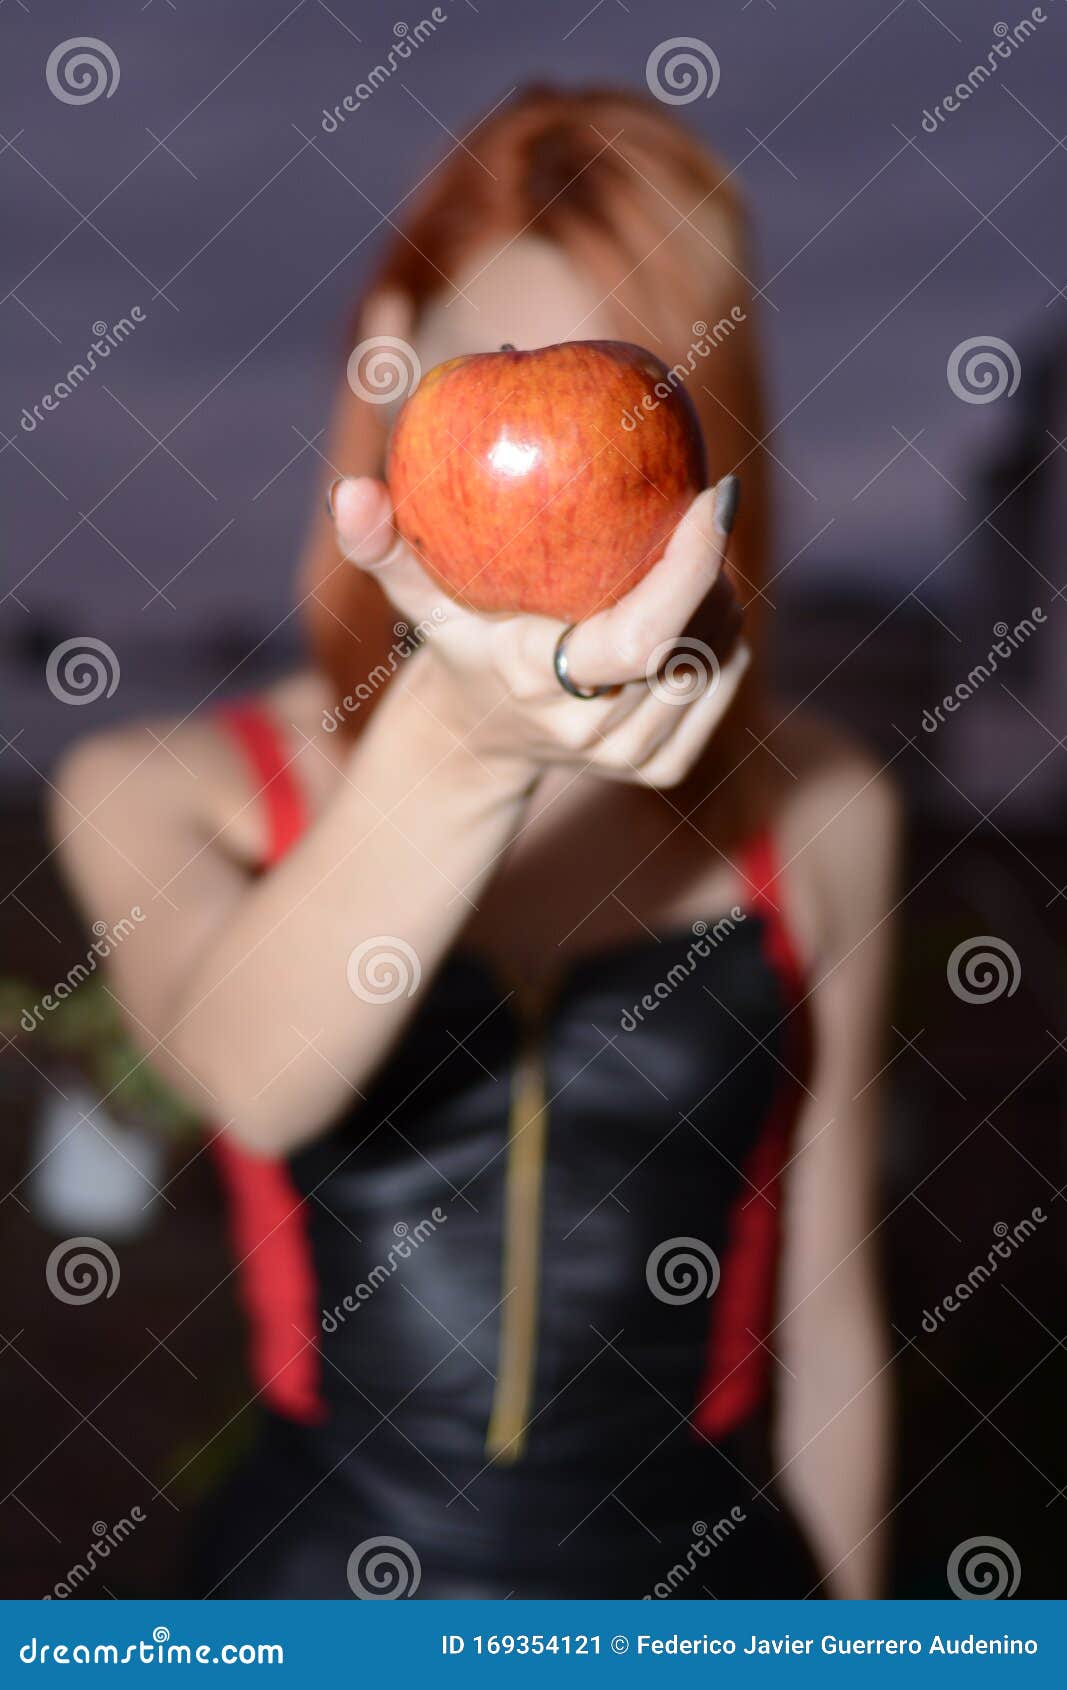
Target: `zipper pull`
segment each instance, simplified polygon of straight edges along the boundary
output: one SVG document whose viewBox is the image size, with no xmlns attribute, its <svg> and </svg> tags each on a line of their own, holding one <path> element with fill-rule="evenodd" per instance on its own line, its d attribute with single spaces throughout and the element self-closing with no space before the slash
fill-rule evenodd
<svg viewBox="0 0 1067 1690">
<path fill-rule="evenodd" d="M 524 1454 L 534 1395 L 537 1360 L 543 1218 L 543 1191 L 548 1132 L 544 1047 L 545 1023 L 549 992 L 524 981 L 516 985 L 513 1001 L 521 1039 L 512 1073 L 504 1202 L 500 1328 L 497 1375 L 485 1445 L 486 1455 L 500 1464 L 514 1463 Z"/>
</svg>

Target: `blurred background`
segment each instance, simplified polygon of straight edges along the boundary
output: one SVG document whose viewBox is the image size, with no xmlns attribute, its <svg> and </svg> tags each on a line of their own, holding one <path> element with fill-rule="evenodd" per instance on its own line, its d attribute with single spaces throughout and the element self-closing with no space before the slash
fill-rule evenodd
<svg viewBox="0 0 1067 1690">
<path fill-rule="evenodd" d="M 950 1551 L 970 1536 L 1003 1538 L 1021 1563 L 1021 1596 L 1060 1596 L 1067 1474 L 1059 1411 L 1065 1388 L 1064 1213 L 1067 678 L 1061 659 L 1067 495 L 1067 148 L 1063 128 L 1067 9 L 993 0 L 718 1 L 449 0 L 432 35 L 332 134 L 321 120 L 424 15 L 358 0 L 114 0 L 91 7 L 10 3 L 0 9 L 0 502 L 0 976 L 39 997 L 85 957 L 88 940 L 55 877 L 42 819 L 51 767 L 72 738 L 128 716 L 181 714 L 260 684 L 300 651 L 290 585 L 333 392 L 344 374 L 350 303 L 403 196 L 489 105 L 531 78 L 645 85 L 646 59 L 667 33 L 710 43 L 722 71 L 713 95 L 690 100 L 681 115 L 733 162 L 756 223 L 778 524 L 772 618 L 782 710 L 803 699 L 864 735 L 891 766 L 910 806 L 881 1211 L 900 1420 L 893 1511 L 895 1594 L 943 1595 Z M 81 1118 L 122 1069 L 123 1050 L 92 980 L 47 1025 L 6 1031 L 0 1055 L 0 1392 L 8 1434 L 0 1454 L 0 1594 L 42 1596 L 137 1507 L 136 1545 L 107 1559 L 77 1593 L 145 1596 L 171 1588 L 180 1525 L 249 1435 L 240 1335 L 220 1200 L 193 1127 L 152 1095 L 121 1086 L 88 1127 Z M 107 95 L 79 105 L 55 97 L 45 72 L 52 48 L 88 29 L 108 43 L 119 68 Z M 118 1264 L 109 1295 L 70 1303 L 50 1291 L 50 1253 L 80 1234 L 109 1239 Z M 71 705 L 48 687 L 47 659 L 67 640 L 105 642 L 117 659 L 114 690 Z M 98 369 L 46 414 L 33 411 L 106 325 L 132 322 Z M 949 1314 L 930 1315 L 962 1280 L 971 1290 Z M 1007 1237 L 989 1280 L 967 1277 Z"/>
</svg>

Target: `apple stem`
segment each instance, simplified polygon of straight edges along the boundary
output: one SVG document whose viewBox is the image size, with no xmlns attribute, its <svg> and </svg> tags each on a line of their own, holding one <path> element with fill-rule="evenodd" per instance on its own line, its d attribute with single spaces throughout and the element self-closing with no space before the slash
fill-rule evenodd
<svg viewBox="0 0 1067 1690">
<path fill-rule="evenodd" d="M 503 343 L 499 349 L 503 352 L 508 352 L 515 351 L 517 347 L 512 343 Z"/>
</svg>

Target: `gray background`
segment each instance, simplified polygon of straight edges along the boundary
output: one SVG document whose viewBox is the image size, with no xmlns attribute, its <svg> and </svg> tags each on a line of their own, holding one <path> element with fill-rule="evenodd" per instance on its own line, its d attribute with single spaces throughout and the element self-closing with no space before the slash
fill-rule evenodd
<svg viewBox="0 0 1067 1690">
<path fill-rule="evenodd" d="M 385 55 L 398 20 L 413 25 L 427 12 L 338 0 L 150 0 L 147 5 L 6 4 L 0 9 L 0 304 L 2 571 L 0 662 L 5 734 L 22 733 L 0 765 L 9 780 L 31 779 L 71 734 L 147 707 L 190 709 L 215 689 L 233 690 L 292 657 L 291 579 L 330 395 L 344 371 L 346 314 L 392 210 L 441 150 L 511 86 L 536 77 L 642 84 L 648 52 L 667 36 L 698 35 L 715 48 L 723 71 L 715 96 L 683 107 L 681 115 L 734 162 L 756 215 L 779 498 L 779 602 L 798 608 L 827 591 L 872 596 L 879 620 L 921 583 L 917 636 L 940 637 L 934 614 L 956 632 L 982 591 L 982 555 L 959 541 L 980 522 L 974 481 L 1018 431 L 1026 390 L 987 406 L 964 404 L 948 389 L 945 360 L 961 339 L 992 333 L 1012 343 L 1026 368 L 1063 332 L 1067 157 L 1060 143 L 1067 30 L 1062 0 L 1046 0 L 1047 23 L 932 137 L 921 115 L 989 52 L 994 24 L 1024 15 L 1001 0 L 841 0 L 647 4 L 640 0 L 452 0 L 444 24 L 336 135 L 323 134 L 320 118 Z M 109 641 L 121 658 L 123 683 L 89 712 L 57 704 L 44 686 L 44 658 L 57 640 L 85 633 Z M 45 87 L 44 62 L 55 43 L 82 32 L 106 38 L 122 68 L 115 94 L 80 107 L 62 104 Z M 125 345 L 30 436 L 18 420 L 89 346 L 94 320 L 113 321 L 138 303 L 148 318 Z"/>
</svg>

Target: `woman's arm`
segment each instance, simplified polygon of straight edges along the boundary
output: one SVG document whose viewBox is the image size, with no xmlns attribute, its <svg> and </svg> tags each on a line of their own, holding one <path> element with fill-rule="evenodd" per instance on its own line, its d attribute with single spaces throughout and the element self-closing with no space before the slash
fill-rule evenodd
<svg viewBox="0 0 1067 1690">
<path fill-rule="evenodd" d="M 137 730 L 87 747 L 61 774 L 53 824 L 87 917 L 115 922 L 139 902 L 148 916 L 108 960 L 113 987 L 156 1065 L 192 1102 L 251 1148 L 283 1154 L 307 1139 L 358 1095 L 414 1009 L 421 979 L 429 977 L 468 915 L 490 868 L 518 825 L 534 771 L 520 760 L 486 759 L 463 745 L 445 724 L 432 670 L 420 655 L 390 685 L 388 700 L 346 760 L 334 795 L 305 836 L 270 874 L 252 879 L 197 822 L 192 794 L 169 753 L 150 742 L 148 762 Z M 363 997 L 349 984 L 348 958 L 364 941 L 372 941 L 358 973 Z"/>
<path fill-rule="evenodd" d="M 729 705 L 747 660 L 741 649 L 723 667 L 719 685 L 680 705 L 654 698 L 642 677 L 648 652 L 678 633 L 719 574 L 723 540 L 710 491 L 694 502 L 660 561 L 620 604 L 580 625 L 569 647 L 574 676 L 582 686 L 613 678 L 631 682 L 594 701 L 568 698 L 553 676 L 552 652 L 560 627 L 540 617 L 481 619 L 446 601 L 393 534 L 385 488 L 366 481 L 345 483 L 335 499 L 343 550 L 376 575 L 411 622 L 433 624 L 430 608 L 442 616 L 429 643 L 402 667 L 341 770 L 334 794 L 303 839 L 270 874 L 253 881 L 212 834 L 188 752 L 201 726 L 175 746 L 159 747 L 144 730 L 87 747 L 61 772 L 54 827 L 87 917 L 113 925 L 139 903 L 150 915 L 112 955 L 116 993 L 155 1062 L 186 1096 L 253 1149 L 279 1155 L 311 1139 L 358 1098 L 414 1011 L 419 992 L 451 946 L 518 825 L 537 774 L 549 763 L 567 763 L 655 786 L 681 780 Z M 399 976 L 382 977 L 390 953 L 399 958 Z"/>
<path fill-rule="evenodd" d="M 880 1073 L 886 1059 L 884 1035 L 898 818 L 896 796 L 886 778 L 856 756 L 847 756 L 834 773 L 815 781 L 813 793 L 790 827 L 794 859 L 815 900 L 824 936 L 810 1001 L 817 1058 L 786 1179 L 784 1267 L 778 1327 L 770 1345 L 780 1360 L 777 1453 L 781 1483 L 810 1534 L 834 1595 L 856 1598 L 878 1595 L 883 1571 L 885 1514 L 889 1471 L 890 1383 L 886 1327 L 880 1292 L 877 1181 Z"/>
</svg>

